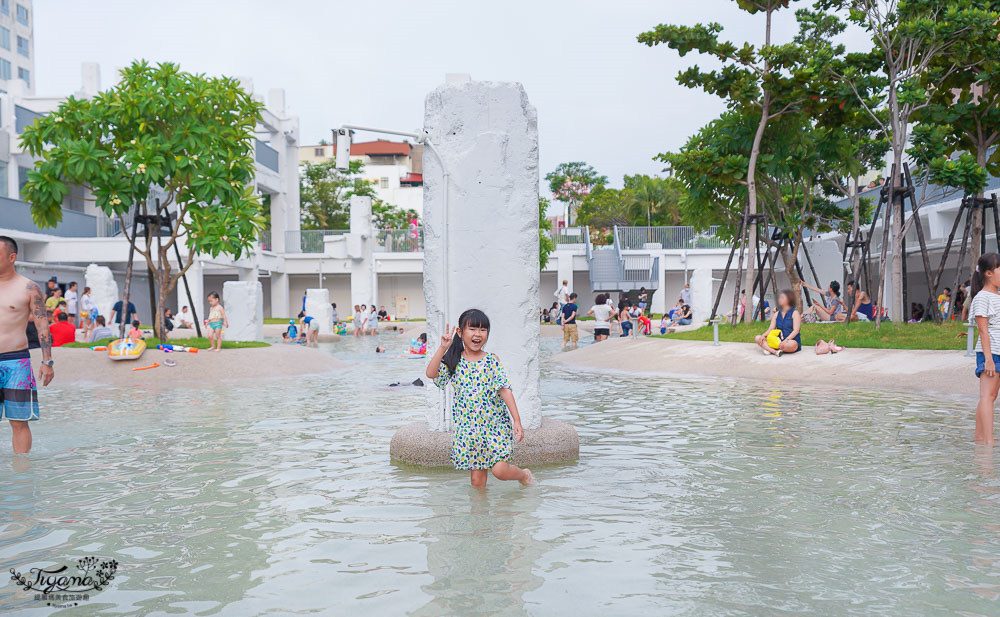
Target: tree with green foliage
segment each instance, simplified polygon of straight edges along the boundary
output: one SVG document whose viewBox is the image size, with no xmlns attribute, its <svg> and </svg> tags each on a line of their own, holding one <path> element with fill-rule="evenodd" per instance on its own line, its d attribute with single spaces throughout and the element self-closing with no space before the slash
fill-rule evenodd
<svg viewBox="0 0 1000 617">
<path fill-rule="evenodd" d="M 596 188 L 607 184 L 607 177 L 598 174 L 594 168 L 584 162 L 569 162 L 558 165 L 555 170 L 547 174 L 545 178 L 549 183 L 549 188 L 556 199 L 567 204 L 567 215 L 566 226 L 570 225 L 574 214 L 586 196 Z"/>
<path fill-rule="evenodd" d="M 1000 23 L 994 23 L 994 30 L 978 40 L 962 41 L 960 59 L 953 54 L 943 58 L 939 56 L 924 75 L 920 85 L 929 93 L 929 105 L 915 114 L 918 124 L 913 128 L 911 153 L 920 159 L 930 161 L 931 179 L 939 183 L 952 183 L 965 190 L 967 195 L 984 198 L 985 177 L 976 170 L 970 173 L 967 165 L 951 169 L 942 166 L 943 160 L 964 155 L 972 157 L 977 168 L 992 176 L 1000 176 L 1000 148 L 995 148 L 1000 142 Z M 970 279 L 978 261 L 984 222 L 982 209 L 973 211 L 970 253 L 967 269 Z M 982 0 L 977 3 L 983 10 L 1000 12 L 1000 0 Z M 949 65 L 957 60 L 957 66 L 941 82 L 939 75 L 948 71 Z M 947 178 L 949 171 L 964 177 Z"/>
<path fill-rule="evenodd" d="M 697 51 L 723 63 L 720 70 L 704 71 L 695 65 L 677 75 L 678 82 L 686 87 L 702 89 L 725 99 L 729 108 L 745 119 L 752 111 L 758 118 L 752 142 L 748 146 L 745 162 L 746 198 L 745 216 L 752 216 L 760 211 L 757 180 L 757 167 L 760 161 L 761 146 L 768 124 L 802 105 L 812 95 L 807 84 L 814 78 L 815 62 L 822 62 L 822 57 L 809 57 L 805 48 L 797 42 L 775 44 L 772 40 L 772 21 L 776 12 L 789 6 L 791 0 L 736 0 L 736 7 L 750 15 L 764 15 L 763 44 L 758 48 L 746 42 L 742 45 L 720 40 L 721 25 L 714 23 L 687 26 L 662 24 L 638 36 L 638 41 L 649 46 L 664 44 L 677 51 L 682 57 L 692 51 Z M 749 264 L 756 263 L 755 244 L 751 241 L 745 249 Z M 754 268 L 746 268 L 746 289 L 752 288 Z M 756 224 L 751 220 L 749 227 L 750 239 L 757 234 Z M 733 314 L 736 314 L 737 294 L 734 294 Z M 823 48 L 817 48 L 812 53 L 824 53 Z M 745 250 L 740 246 L 740 264 Z"/>
<path fill-rule="evenodd" d="M 590 226 L 594 230 L 600 230 L 602 236 L 615 226 L 625 226 L 633 224 L 636 204 L 636 199 L 631 189 L 613 189 L 600 184 L 591 192 L 583 198 L 578 210 L 578 224 Z"/>
<path fill-rule="evenodd" d="M 821 158 L 820 142 L 829 137 L 827 131 L 815 127 L 808 113 L 783 114 L 771 121 L 761 140 L 757 179 L 759 204 L 769 223 L 789 239 L 781 244 L 768 235 L 763 238 L 766 247 L 779 251 L 794 292 L 799 295 L 801 284 L 796 268 L 806 229 L 821 232 L 837 229 L 845 232 L 851 218 L 851 210 L 839 207 L 820 190 L 824 181 L 821 170 L 829 164 Z M 748 188 L 745 171 L 751 145 L 755 139 L 758 119 L 755 112 L 744 113 L 728 111 L 695 134 L 679 152 L 660 155 L 661 160 L 669 163 L 677 176 L 687 187 L 687 193 L 681 203 L 681 213 L 685 221 L 700 229 L 718 224 L 720 236 L 734 239 L 745 211 Z M 752 281 L 745 289 L 753 289 Z"/>
<path fill-rule="evenodd" d="M 300 168 L 300 211 L 302 230 L 336 230 L 349 228 L 350 212 L 350 200 L 353 195 L 371 197 L 373 222 L 377 229 L 406 229 L 412 219 L 419 218 L 415 211 L 402 209 L 379 199 L 372 183 L 363 177 L 364 166 L 362 161 L 351 161 L 348 170 L 337 170 L 334 159 L 318 163 L 303 163 Z"/>
<path fill-rule="evenodd" d="M 673 226 L 681 223 L 680 206 L 680 201 L 685 192 L 683 184 L 675 178 L 663 178 L 645 175 L 624 176 L 624 187 L 628 191 L 633 211 L 632 225 L 643 226 Z"/>
<path fill-rule="evenodd" d="M 242 256 L 259 236 L 261 203 L 254 189 L 254 132 L 263 107 L 233 78 L 187 73 L 171 62 L 154 65 L 139 60 L 121 72 L 120 82 L 89 100 L 70 97 L 49 115 L 38 119 L 22 133 L 24 150 L 38 158 L 23 189 L 35 222 L 41 227 L 54 227 L 62 218 L 62 204 L 73 184 L 88 189 L 100 211 L 121 221 L 124 234 L 153 273 L 158 289 L 158 306 L 163 308 L 170 292 L 198 254 Z M 133 234 L 123 218 L 130 213 L 160 217 L 164 235 Z M 176 268 L 169 262 L 176 242 L 186 243 L 188 256 Z M 163 332 L 162 311 L 157 310 L 153 325 L 162 339 Z M 154 190 L 162 191 L 163 199 L 151 199 Z M 130 281 L 125 282 L 126 299 Z"/>
<path fill-rule="evenodd" d="M 550 254 L 555 250 L 555 243 L 549 234 L 552 228 L 552 222 L 546 218 L 547 210 L 550 204 L 549 200 L 543 197 L 539 197 L 539 247 L 540 269 L 544 269 L 547 265 Z"/>
<path fill-rule="evenodd" d="M 1000 16 L 992 2 L 968 0 L 821 0 L 818 6 L 846 11 L 849 20 L 867 31 L 871 38 L 873 48 L 863 53 L 851 54 L 845 70 L 837 76 L 856 91 L 856 97 L 877 124 L 890 145 L 894 168 L 900 173 L 911 135 L 911 124 L 933 103 L 933 94 L 960 72 L 973 52 L 972 47 L 982 45 L 989 36 L 995 36 L 995 28 Z M 923 126 L 911 153 L 929 177 L 946 186 L 975 185 L 978 178 L 985 179 L 971 154 L 948 160 L 940 156 L 942 131 L 931 124 L 925 115 Z M 901 208 L 893 208 L 893 217 L 884 223 L 889 226 L 892 251 L 890 296 L 897 310 L 896 319 L 905 319 L 902 297 L 902 242 L 920 206 L 940 196 L 925 195 L 917 201 L 917 207 L 904 225 Z M 879 270 L 879 288 L 874 301 L 884 306 L 883 284 L 887 265 L 886 252 L 887 247 L 883 247 Z M 871 84 L 873 75 L 878 75 L 882 87 L 878 90 L 855 88 L 859 82 Z M 898 177 L 889 179 L 890 188 L 900 185 Z M 880 311 L 875 319 L 878 325 L 881 315 Z"/>
</svg>

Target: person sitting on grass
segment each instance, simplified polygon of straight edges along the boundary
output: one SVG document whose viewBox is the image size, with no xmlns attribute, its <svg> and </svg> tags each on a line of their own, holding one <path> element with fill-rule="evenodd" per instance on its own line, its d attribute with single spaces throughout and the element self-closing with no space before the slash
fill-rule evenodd
<svg viewBox="0 0 1000 617">
<path fill-rule="evenodd" d="M 110 327 L 109 328 L 106 324 L 105 316 L 99 315 L 94 319 L 94 326 L 87 340 L 88 342 L 93 343 L 99 340 L 113 337 L 114 335 Z"/>
<path fill-rule="evenodd" d="M 852 307 L 853 313 L 851 317 L 851 321 L 874 321 L 875 310 L 872 302 L 867 293 L 856 287 L 855 280 L 850 280 L 847 285 L 847 295 L 849 299 L 853 293 L 854 298 Z M 835 316 L 836 321 L 842 322 L 846 320 L 846 311 Z"/>
<path fill-rule="evenodd" d="M 671 326 L 684 326 L 692 324 L 692 312 L 690 306 L 686 304 L 683 304 L 680 309 L 675 315 L 671 323 Z"/>
<path fill-rule="evenodd" d="M 134 320 L 131 325 L 131 327 L 127 334 L 127 338 L 137 340 L 143 339 L 144 337 L 142 332 L 140 328 L 141 324 L 140 320 Z"/>
<path fill-rule="evenodd" d="M 52 347 L 58 347 L 68 343 L 75 342 L 75 328 L 69 320 L 69 313 L 64 311 L 59 313 L 57 322 L 49 327 L 52 340 Z"/>
<path fill-rule="evenodd" d="M 814 314 L 821 321 L 837 321 L 836 317 L 842 310 L 846 310 L 846 306 L 840 297 L 840 283 L 837 281 L 831 281 L 828 288 L 825 292 L 819 288 L 811 285 L 801 280 L 801 285 L 806 288 L 822 295 L 823 303 L 818 300 L 814 300 L 812 305 L 804 312 L 804 316 Z"/>
<path fill-rule="evenodd" d="M 780 357 L 784 353 L 793 353 L 801 350 L 801 338 L 800 334 L 801 322 L 801 315 L 795 307 L 793 292 L 787 289 L 779 292 L 777 299 L 777 310 L 773 311 L 768 329 L 762 334 L 755 336 L 755 341 L 765 355 L 775 355 Z M 775 329 L 781 330 L 780 341 L 777 349 L 772 349 L 767 341 L 768 334 Z"/>
</svg>

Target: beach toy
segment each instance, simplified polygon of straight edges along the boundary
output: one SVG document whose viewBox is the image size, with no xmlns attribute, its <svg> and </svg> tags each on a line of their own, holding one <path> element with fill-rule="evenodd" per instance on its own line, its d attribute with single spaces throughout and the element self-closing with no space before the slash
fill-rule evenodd
<svg viewBox="0 0 1000 617">
<path fill-rule="evenodd" d="M 164 359 L 164 363 L 167 367 L 171 367 L 176 366 L 176 362 L 175 361 L 170 359 L 166 359 L 165 361 Z"/>
<path fill-rule="evenodd" d="M 116 361 L 121 360 L 134 360 L 140 358 L 146 349 L 146 344 L 144 340 L 127 338 L 125 339 L 118 339 L 110 343 L 107 348 L 109 358 Z"/>
<path fill-rule="evenodd" d="M 767 336 L 766 341 L 769 347 L 773 349 L 778 349 L 781 341 L 781 329 L 775 329 L 771 330 Z"/>
<path fill-rule="evenodd" d="M 167 352 L 181 352 L 198 353 L 198 348 L 192 347 L 188 347 L 179 345 L 165 344 L 157 345 L 157 349 Z"/>
<path fill-rule="evenodd" d="M 146 370 L 155 368 L 159 366 L 159 363 L 155 362 L 152 365 L 144 367 L 136 367 L 131 369 L 134 371 Z"/>
<path fill-rule="evenodd" d="M 346 335 L 348 331 L 346 325 L 342 323 L 338 323 L 336 329 L 336 334 L 341 335 Z"/>
<path fill-rule="evenodd" d="M 105 351 L 108 349 L 107 346 L 92 346 L 90 349 L 93 351 Z"/>
</svg>

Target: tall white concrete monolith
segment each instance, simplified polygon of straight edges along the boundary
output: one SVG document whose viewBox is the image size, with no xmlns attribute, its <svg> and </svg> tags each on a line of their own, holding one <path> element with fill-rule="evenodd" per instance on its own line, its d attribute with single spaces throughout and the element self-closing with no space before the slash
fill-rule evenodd
<svg viewBox="0 0 1000 617">
<path fill-rule="evenodd" d="M 229 326 L 225 333 L 225 339 L 235 341 L 258 341 L 263 340 L 263 295 L 262 286 L 259 281 L 228 281 L 223 284 L 222 300 Z"/>
<path fill-rule="evenodd" d="M 377 303 L 377 281 L 374 266 L 373 252 L 375 240 L 370 197 L 354 195 L 350 200 L 350 232 L 347 238 L 347 254 L 351 261 L 351 304 L 356 305 Z"/>
<path fill-rule="evenodd" d="M 332 325 L 332 306 L 330 302 L 329 290 L 324 288 L 322 289 L 315 288 L 306 290 L 305 312 L 307 316 L 311 316 L 319 321 L 319 334 L 333 334 Z"/>
<path fill-rule="evenodd" d="M 690 279 L 691 301 L 692 319 L 694 323 L 706 321 L 710 318 L 712 307 L 714 303 L 712 273 L 711 268 L 701 268 L 694 270 Z"/>
<path fill-rule="evenodd" d="M 110 318 L 110 314 L 114 304 L 122 298 L 110 267 L 91 264 L 85 270 L 85 286 L 91 288 L 91 298 L 98 310 L 99 315 L 104 316 L 106 320 Z"/>
<path fill-rule="evenodd" d="M 436 348 L 445 324 L 457 325 L 461 313 L 470 307 L 484 310 L 492 324 L 486 350 L 498 355 L 507 372 L 527 437 L 514 448 L 514 463 L 533 463 L 575 459 L 578 455 L 578 440 L 574 429 L 565 423 L 542 418 L 539 388 L 539 328 L 538 315 L 539 279 L 538 192 L 539 184 L 537 115 L 520 83 L 456 81 L 439 86 L 425 100 L 425 129 L 429 142 L 424 154 L 424 288 L 430 353 Z M 440 389 L 427 387 L 428 406 L 425 423 L 415 423 L 397 431 L 390 448 L 393 458 L 429 465 L 446 464 L 451 442 L 452 421 L 449 400 Z"/>
</svg>

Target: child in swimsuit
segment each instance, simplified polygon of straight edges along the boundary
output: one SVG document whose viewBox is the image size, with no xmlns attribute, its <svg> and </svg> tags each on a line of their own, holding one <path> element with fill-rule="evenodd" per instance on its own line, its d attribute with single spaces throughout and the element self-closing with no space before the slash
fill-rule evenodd
<svg viewBox="0 0 1000 617">
<path fill-rule="evenodd" d="M 206 323 L 209 328 L 209 338 L 211 345 L 210 350 L 216 352 L 221 351 L 223 328 L 228 328 L 228 322 L 225 311 L 221 304 L 221 298 L 217 292 L 213 292 L 208 295 L 208 300 L 210 308 L 209 314 Z"/>
</svg>

